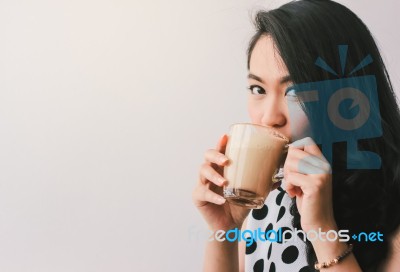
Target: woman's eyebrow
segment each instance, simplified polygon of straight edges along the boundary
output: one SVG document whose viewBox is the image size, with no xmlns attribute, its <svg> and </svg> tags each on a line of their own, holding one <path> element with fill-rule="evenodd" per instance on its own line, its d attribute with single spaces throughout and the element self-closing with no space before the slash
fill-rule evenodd
<svg viewBox="0 0 400 272">
<path fill-rule="evenodd" d="M 287 75 L 283 77 L 280 79 L 280 84 L 284 84 L 285 83 L 293 81 L 292 80 L 290 76 L 291 75 Z"/>
<path fill-rule="evenodd" d="M 264 84 L 265 84 L 265 81 L 260 77 L 251 73 L 249 73 L 248 76 L 249 79 L 253 79 L 258 81 Z M 285 76 L 281 78 L 280 77 L 279 83 L 282 84 L 292 81 L 290 75 L 287 75 Z"/>
<path fill-rule="evenodd" d="M 262 78 L 251 73 L 248 74 L 248 79 L 253 79 L 262 83 L 265 84 L 265 82 L 261 79 Z"/>
</svg>

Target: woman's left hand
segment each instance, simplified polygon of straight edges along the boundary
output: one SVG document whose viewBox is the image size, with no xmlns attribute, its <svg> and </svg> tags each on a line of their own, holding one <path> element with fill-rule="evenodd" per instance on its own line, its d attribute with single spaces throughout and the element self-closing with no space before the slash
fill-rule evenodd
<svg viewBox="0 0 400 272">
<path fill-rule="evenodd" d="M 331 167 L 316 144 L 311 138 L 307 137 L 300 140 L 296 141 L 289 145 L 288 153 L 284 168 L 284 172 L 286 191 L 291 198 L 296 197 L 296 202 L 298 210 L 301 216 L 301 224 L 303 231 L 307 232 L 311 230 L 318 231 L 319 227 L 324 231 L 337 228 L 333 213 L 332 198 L 332 174 Z"/>
</svg>

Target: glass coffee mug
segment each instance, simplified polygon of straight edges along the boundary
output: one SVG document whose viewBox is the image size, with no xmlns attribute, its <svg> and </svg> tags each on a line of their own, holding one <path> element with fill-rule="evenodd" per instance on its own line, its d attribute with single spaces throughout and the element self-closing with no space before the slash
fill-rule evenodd
<svg viewBox="0 0 400 272">
<path fill-rule="evenodd" d="M 287 138 L 271 128 L 258 125 L 243 123 L 231 125 L 225 154 L 229 159 L 229 163 L 224 169 L 224 176 L 228 183 L 224 188 L 224 197 L 231 203 L 250 208 L 257 209 L 262 208 L 265 200 L 272 188 L 273 183 L 281 181 L 283 177 L 283 169 L 281 167 L 287 151 L 289 141 Z"/>
</svg>

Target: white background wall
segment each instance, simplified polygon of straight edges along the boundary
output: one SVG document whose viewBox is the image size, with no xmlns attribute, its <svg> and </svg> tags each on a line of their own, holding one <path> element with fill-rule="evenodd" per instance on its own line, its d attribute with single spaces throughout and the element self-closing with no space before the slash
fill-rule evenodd
<svg viewBox="0 0 400 272">
<path fill-rule="evenodd" d="M 169 1 L 85 0 L 60 1 L 42 0 L 31 1 L 1 0 L 0 5 L 0 271 L 75 271 L 200 271 L 203 255 L 203 242 L 189 237 L 189 231 L 205 229 L 205 225 L 191 202 L 191 192 L 196 182 L 204 151 L 215 146 L 217 140 L 232 122 L 248 121 L 246 110 L 246 45 L 253 32 L 250 14 L 262 7 L 276 7 L 287 1 L 245 1 L 211 0 L 195 1 L 173 0 Z M 396 88 L 400 89 L 400 64 L 398 18 L 399 3 L 395 0 L 376 1 L 354 0 L 341 0 L 364 20 L 378 40 Z"/>
</svg>

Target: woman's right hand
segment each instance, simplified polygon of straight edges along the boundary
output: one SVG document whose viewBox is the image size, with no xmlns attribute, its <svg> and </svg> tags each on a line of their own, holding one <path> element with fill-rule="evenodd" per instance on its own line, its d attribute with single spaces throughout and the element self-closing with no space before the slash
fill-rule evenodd
<svg viewBox="0 0 400 272">
<path fill-rule="evenodd" d="M 212 230 L 227 230 L 241 227 L 250 210 L 246 208 L 228 203 L 223 196 L 223 186 L 229 182 L 223 178 L 223 167 L 229 163 L 229 159 L 224 155 L 228 139 L 228 135 L 223 135 L 219 141 L 217 148 L 208 150 L 205 154 L 205 160 L 200 169 L 200 175 L 199 180 L 192 194 L 193 201 L 196 206 Z"/>
</svg>

